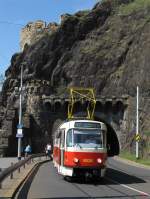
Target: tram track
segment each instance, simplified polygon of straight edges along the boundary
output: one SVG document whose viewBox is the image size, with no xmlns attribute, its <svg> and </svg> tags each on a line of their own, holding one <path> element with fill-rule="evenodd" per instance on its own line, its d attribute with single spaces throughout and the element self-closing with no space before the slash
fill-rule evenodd
<svg viewBox="0 0 150 199">
<path fill-rule="evenodd" d="M 112 191 L 117 193 L 118 196 L 114 195 L 115 196 L 97 196 L 95 197 L 91 195 L 86 191 L 82 188 L 81 189 L 81 184 L 78 183 L 78 184 L 74 182 L 75 183 L 71 183 L 72 185 L 73 186 L 78 190 L 85 194 L 85 197 L 92 198 L 92 199 L 103 198 L 126 198 L 131 199 L 129 198 L 134 199 L 135 197 L 138 198 L 136 197 L 141 197 L 141 195 L 137 194 L 131 194 L 133 195 L 125 193 L 125 189 L 124 192 L 119 190 L 121 188 L 118 188 L 118 189 L 111 186 L 112 182 L 113 182 L 114 185 L 118 183 L 111 179 L 106 177 L 105 179 L 105 176 L 103 180 L 98 182 L 92 181 L 90 183 L 86 183 L 86 181 L 84 185 L 85 185 L 89 186 L 87 185 L 93 186 L 93 188 L 98 187 L 96 188 L 102 191 L 103 191 L 103 187 L 100 186 L 104 186 L 106 187 L 110 190 L 112 190 Z"/>
<path fill-rule="evenodd" d="M 86 197 L 94 199 L 101 198 L 129 198 L 127 199 L 131 198 L 132 199 L 137 198 L 141 198 L 141 193 L 143 197 L 144 196 L 149 196 L 146 193 L 138 191 L 138 190 L 133 189 L 131 190 L 139 193 L 137 194 L 128 194 L 126 193 L 126 189 L 130 189 L 132 188 L 127 186 L 124 187 L 127 188 L 123 191 L 120 191 L 120 186 L 118 189 L 111 186 L 116 185 L 122 186 L 118 183 L 120 182 L 117 182 L 109 177 L 110 178 L 106 177 L 105 177 L 101 180 L 103 181 L 97 181 L 99 182 L 92 180 L 94 181 L 90 181 L 87 183 L 86 181 L 78 179 L 76 183 L 76 181 L 72 182 L 70 181 L 68 182 L 72 184 L 72 186 L 73 186 L 78 190 L 85 194 L 85 198 Z M 80 186 L 84 184 L 85 186 L 91 185 L 89 186 L 97 187 L 97 189 L 101 189 L 102 192 L 103 190 L 102 185 L 104 188 L 104 186 L 116 193 L 118 194 L 120 194 L 116 197 L 116 195 L 112 196 L 97 196 L 95 197 L 91 195 L 85 190 Z"/>
</svg>

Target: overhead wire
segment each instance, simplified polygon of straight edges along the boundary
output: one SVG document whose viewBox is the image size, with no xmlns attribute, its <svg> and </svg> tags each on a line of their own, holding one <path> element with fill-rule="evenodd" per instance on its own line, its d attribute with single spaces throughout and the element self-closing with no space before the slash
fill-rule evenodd
<svg viewBox="0 0 150 199">
<path fill-rule="evenodd" d="M 20 24 L 22 23 L 17 23 L 10 21 L 0 21 L 0 24 L 6 24 L 18 26 L 24 27 L 26 25 Z M 9 59 L 0 52 L 0 57 L 4 60 L 5 60 L 5 61 Z"/>
<path fill-rule="evenodd" d="M 24 25 L 22 24 L 9 21 L 0 21 L 0 24 L 5 24 L 16 25 L 24 27 Z"/>
</svg>

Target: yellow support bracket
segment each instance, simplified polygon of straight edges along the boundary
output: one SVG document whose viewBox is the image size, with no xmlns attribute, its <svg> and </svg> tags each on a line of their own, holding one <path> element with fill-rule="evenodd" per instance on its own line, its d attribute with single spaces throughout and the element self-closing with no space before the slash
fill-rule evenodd
<svg viewBox="0 0 150 199">
<path fill-rule="evenodd" d="M 81 88 L 71 87 L 73 88 L 69 88 L 69 95 L 70 93 L 69 97 L 70 101 L 69 99 L 68 110 L 68 119 L 78 118 L 82 118 L 80 116 L 76 117 L 74 115 L 74 108 L 76 101 L 81 101 L 83 103 L 87 103 L 87 106 L 85 111 L 86 113 L 86 118 L 88 119 L 92 119 L 94 118 L 94 114 L 96 102 L 94 90 L 93 88 Z"/>
</svg>

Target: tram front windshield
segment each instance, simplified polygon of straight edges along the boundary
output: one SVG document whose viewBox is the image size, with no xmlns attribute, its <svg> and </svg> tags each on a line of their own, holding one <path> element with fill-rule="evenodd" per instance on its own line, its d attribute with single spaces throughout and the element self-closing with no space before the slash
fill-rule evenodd
<svg viewBox="0 0 150 199">
<path fill-rule="evenodd" d="M 101 130 L 99 129 L 70 129 L 67 134 L 67 146 L 70 147 L 88 148 L 103 148 L 104 146 L 104 141 L 103 141 L 104 136 Z"/>
</svg>

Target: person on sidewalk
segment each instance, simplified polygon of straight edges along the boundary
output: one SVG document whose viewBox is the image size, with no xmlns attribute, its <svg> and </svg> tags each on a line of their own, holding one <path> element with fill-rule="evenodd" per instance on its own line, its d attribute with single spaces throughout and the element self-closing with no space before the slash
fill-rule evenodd
<svg viewBox="0 0 150 199">
<path fill-rule="evenodd" d="M 28 144 L 25 148 L 25 157 L 28 157 L 29 154 L 31 154 L 32 150 L 30 145 Z"/>
<path fill-rule="evenodd" d="M 46 147 L 48 157 L 51 159 L 52 159 L 51 154 L 51 152 L 52 148 L 50 143 L 48 143 Z"/>
<path fill-rule="evenodd" d="M 48 158 L 48 154 L 47 145 L 45 147 L 45 154 L 46 160 Z"/>
</svg>

